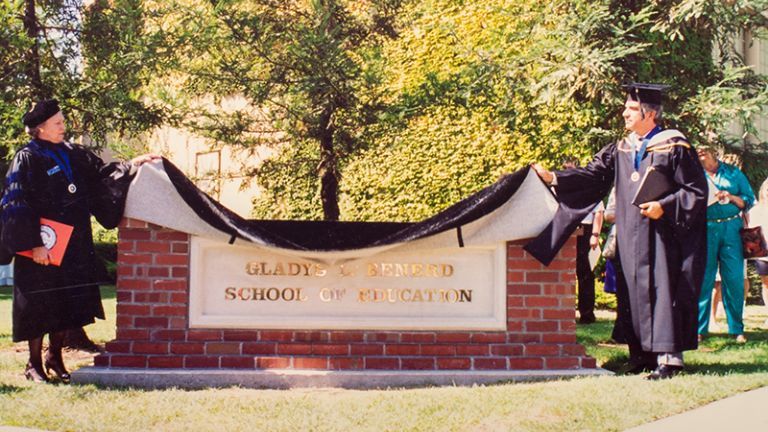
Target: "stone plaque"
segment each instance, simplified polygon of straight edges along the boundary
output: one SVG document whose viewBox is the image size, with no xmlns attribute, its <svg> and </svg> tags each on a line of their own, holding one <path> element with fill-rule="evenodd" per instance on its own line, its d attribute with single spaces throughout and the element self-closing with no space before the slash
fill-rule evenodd
<svg viewBox="0 0 768 432">
<path fill-rule="evenodd" d="M 467 330 L 506 330 L 506 249 L 504 242 L 484 247 L 473 247 L 409 251 L 406 245 L 362 259 L 335 263 L 309 260 L 280 254 L 268 249 L 233 245 L 192 236 L 190 274 L 190 328 L 294 329 Z"/>
</svg>

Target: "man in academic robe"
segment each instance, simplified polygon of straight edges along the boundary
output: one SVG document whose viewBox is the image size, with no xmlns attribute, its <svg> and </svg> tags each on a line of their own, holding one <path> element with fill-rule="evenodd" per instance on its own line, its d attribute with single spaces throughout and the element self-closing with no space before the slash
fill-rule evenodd
<svg viewBox="0 0 768 432">
<path fill-rule="evenodd" d="M 661 129 L 662 105 L 662 92 L 666 86 L 635 83 L 627 86 L 628 96 L 623 113 L 626 129 L 631 132 L 627 137 L 602 149 L 587 167 L 551 172 L 535 164 L 535 169 L 544 182 L 554 186 L 560 206 L 552 222 L 540 235 L 526 246 L 526 250 L 543 263 L 548 264 L 586 214 L 607 194 L 614 183 L 616 190 L 617 261 L 621 263 L 621 272 L 617 277 L 617 318 L 613 338 L 629 345 L 631 372 L 654 369 L 647 379 L 670 378 L 683 370 L 683 351 L 697 348 L 697 303 L 706 261 L 706 222 L 707 183 L 696 152 L 681 131 Z M 652 167 L 667 183 L 656 198 L 633 204 L 633 200 L 641 185 L 644 175 Z"/>
</svg>

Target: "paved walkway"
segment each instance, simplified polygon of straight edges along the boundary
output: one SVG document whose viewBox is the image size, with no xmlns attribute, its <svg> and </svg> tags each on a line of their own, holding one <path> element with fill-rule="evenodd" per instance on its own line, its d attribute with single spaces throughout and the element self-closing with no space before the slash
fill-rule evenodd
<svg viewBox="0 0 768 432">
<path fill-rule="evenodd" d="M 626 432 L 679 431 L 690 431 L 703 432 L 712 431 L 721 432 L 734 430 L 739 431 L 768 431 L 768 387 L 761 388 L 720 400 L 684 413 L 676 415 L 627 430 Z"/>
</svg>

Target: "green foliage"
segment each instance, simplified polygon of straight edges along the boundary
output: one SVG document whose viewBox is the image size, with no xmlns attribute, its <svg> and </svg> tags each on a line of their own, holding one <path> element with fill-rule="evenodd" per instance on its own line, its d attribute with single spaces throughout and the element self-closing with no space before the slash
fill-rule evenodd
<svg viewBox="0 0 768 432">
<path fill-rule="evenodd" d="M 0 149 L 7 157 L 27 141 L 20 119 L 31 103 L 42 98 L 57 97 L 68 120 L 69 135 L 78 138 L 88 136 L 96 147 L 105 146 L 107 135 L 137 135 L 157 125 L 167 116 L 160 108 L 147 104 L 144 92 L 148 79 L 162 67 L 166 58 L 160 49 L 164 41 L 145 37 L 143 0 L 98 0 L 86 7 L 78 0 L 27 2 L 16 0 L 0 2 L 0 60 L 3 85 L 0 94 Z"/>
<path fill-rule="evenodd" d="M 175 19 L 174 35 L 196 49 L 178 51 L 178 75 L 182 80 L 179 93 L 159 93 L 163 100 L 186 114 L 182 126 L 216 140 L 215 145 L 226 144 L 249 146 L 264 144 L 278 146 L 286 152 L 280 160 L 297 153 L 318 161 L 312 169 L 301 169 L 296 173 L 308 176 L 296 185 L 303 190 L 309 181 L 316 183 L 320 194 L 304 190 L 286 193 L 287 197 L 319 198 L 324 219 L 338 219 L 338 197 L 339 161 L 358 147 L 360 126 L 376 120 L 371 114 L 377 110 L 377 97 L 369 88 L 377 82 L 376 60 L 379 40 L 392 36 L 391 18 L 400 5 L 400 0 L 369 0 L 364 2 L 339 0 L 269 0 L 251 1 L 227 0 L 204 2 L 179 0 L 164 10 Z M 260 208 L 274 203 L 276 192 L 286 192 L 290 184 L 276 184 L 275 179 L 265 175 L 274 173 L 274 166 L 283 166 L 284 162 L 276 161 L 269 166 L 250 172 L 262 186 L 274 186 L 256 206 Z M 249 102 L 249 107 L 227 111 L 221 108 L 222 97 L 240 95 Z M 292 203 L 271 210 L 273 214 L 293 215 Z M 198 31 L 193 39 L 181 27 L 190 26 Z M 313 209 L 313 204 L 299 203 L 298 208 Z M 281 145 L 287 142 L 301 149 L 294 149 Z M 314 155 L 310 155 L 309 142 L 314 143 Z M 278 133 L 260 133 L 265 130 Z"/>
</svg>

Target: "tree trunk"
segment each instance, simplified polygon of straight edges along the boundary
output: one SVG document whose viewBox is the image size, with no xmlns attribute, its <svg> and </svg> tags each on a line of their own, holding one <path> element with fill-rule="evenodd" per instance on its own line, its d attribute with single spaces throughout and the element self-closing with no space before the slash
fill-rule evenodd
<svg viewBox="0 0 768 432">
<path fill-rule="evenodd" d="M 327 107 L 320 116 L 319 129 L 319 138 L 321 149 L 321 158 L 319 166 L 319 173 L 321 184 L 321 200 L 323 208 L 324 220 L 335 221 L 339 220 L 338 191 L 339 179 L 337 161 L 334 150 L 333 141 L 334 129 L 331 124 L 331 120 L 334 109 L 331 107 Z"/>
<path fill-rule="evenodd" d="M 22 20 L 28 37 L 33 40 L 33 44 L 30 48 L 26 55 L 26 70 L 32 91 L 31 97 L 36 100 L 42 99 L 50 96 L 49 92 L 43 85 L 40 73 L 39 37 L 39 28 L 36 16 L 35 5 L 35 0 L 25 0 L 25 12 Z"/>
</svg>

